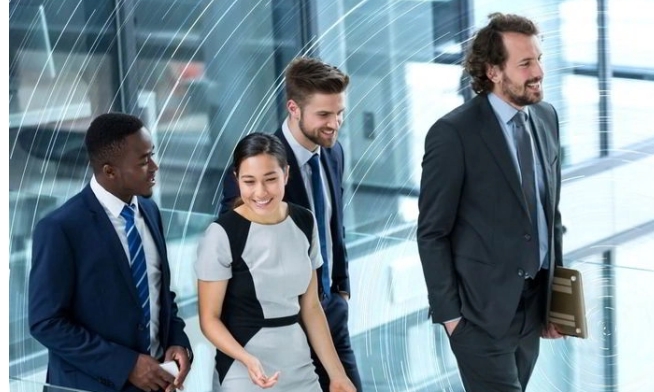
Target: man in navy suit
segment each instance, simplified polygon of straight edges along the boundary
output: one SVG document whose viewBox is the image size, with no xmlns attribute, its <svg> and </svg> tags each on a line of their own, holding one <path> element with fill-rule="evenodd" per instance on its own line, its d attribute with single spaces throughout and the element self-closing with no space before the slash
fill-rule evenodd
<svg viewBox="0 0 654 392">
<path fill-rule="evenodd" d="M 466 61 L 466 70 L 472 78 L 472 86 L 477 95 L 441 118 L 433 125 L 426 136 L 419 201 L 418 246 L 428 291 L 432 322 L 443 324 L 456 358 L 466 391 L 523 392 L 526 387 L 538 358 L 540 338 L 558 338 L 560 333 L 546 320 L 550 288 L 554 267 L 562 264 L 562 228 L 559 207 L 561 180 L 558 116 L 553 106 L 543 101 L 541 53 L 537 26 L 528 19 L 515 15 L 492 14 L 489 23 L 476 34 Z"/>
<path fill-rule="evenodd" d="M 49 359 L 46 382 L 52 385 L 91 391 L 171 391 L 181 386 L 189 370 L 192 357 L 189 340 L 184 331 L 185 323 L 178 317 L 174 294 L 170 288 L 171 279 L 160 211 L 150 198 L 158 167 L 153 158 L 154 148 L 150 134 L 139 119 L 128 114 L 110 113 L 101 115 L 93 120 L 86 134 L 85 143 L 94 175 L 89 185 L 37 224 L 33 236 L 32 265 L 29 286 L 29 321 L 31 334 L 49 350 Z M 179 375 L 176 379 L 160 367 L 161 361 L 175 361 L 180 369 Z M 143 268 L 139 282 L 132 271 L 136 259 Z M 128 218 L 122 213 L 131 209 L 131 230 L 126 231 Z"/>
<path fill-rule="evenodd" d="M 342 186 L 344 159 L 343 149 L 337 138 L 343 119 L 345 107 L 345 91 L 349 83 L 349 77 L 337 68 L 314 58 L 302 57 L 293 60 L 286 69 L 285 84 L 288 116 L 281 128 L 275 132 L 286 148 L 289 166 L 289 179 L 285 189 L 285 200 L 311 209 L 318 220 L 318 224 L 324 224 L 324 237 L 321 233 L 321 251 L 324 261 L 323 267 L 318 270 L 319 294 L 337 352 L 349 378 L 358 390 L 362 390 L 355 357 L 351 346 L 348 325 L 348 301 L 350 292 L 347 254 L 344 240 Z M 231 171 L 225 178 L 223 192 L 222 211 L 231 208 L 239 193 L 236 181 Z M 315 355 L 312 355 L 323 391 L 329 391 L 329 381 L 327 373 Z M 316 211 L 314 192 L 321 188 L 323 195 L 318 203 L 324 206 L 322 211 Z M 311 160 L 313 155 L 321 175 L 315 178 Z M 318 180 L 322 185 L 314 186 Z"/>
</svg>

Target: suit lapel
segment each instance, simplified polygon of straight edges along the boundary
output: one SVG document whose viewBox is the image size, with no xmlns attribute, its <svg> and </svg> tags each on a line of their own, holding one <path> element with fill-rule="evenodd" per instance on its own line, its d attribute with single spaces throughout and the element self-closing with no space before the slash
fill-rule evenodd
<svg viewBox="0 0 654 392">
<path fill-rule="evenodd" d="M 161 283 L 162 290 L 169 285 L 170 279 L 170 272 L 169 268 L 164 268 L 164 264 L 168 264 L 165 240 L 157 222 L 156 216 L 155 218 L 156 211 L 147 204 L 147 202 L 142 202 L 143 198 L 139 197 L 139 208 L 144 218 L 147 227 L 155 243 L 159 255 L 161 276 Z"/>
<path fill-rule="evenodd" d="M 284 136 L 284 135 L 280 128 L 275 134 L 282 142 L 286 150 L 289 167 L 289 177 L 288 182 L 285 188 L 285 195 L 284 200 L 300 205 L 308 209 L 311 209 L 308 196 L 300 168 L 294 153 L 290 145 Z"/>
<path fill-rule="evenodd" d="M 139 301 L 127 256 L 114 227 L 106 212 L 96 197 L 89 185 L 83 190 L 86 201 L 93 216 L 93 223 L 89 229 L 95 228 L 98 232 L 98 236 L 106 240 L 102 243 L 106 249 L 106 253 L 112 258 L 124 279 L 128 290 L 138 306 Z"/>
<path fill-rule="evenodd" d="M 481 100 L 480 108 L 481 112 L 480 118 L 481 130 L 480 134 L 486 145 L 491 152 L 501 169 L 514 194 L 517 198 L 527 216 L 529 216 L 529 212 L 522 190 L 517 171 L 504 134 L 496 116 L 485 95 L 480 95 L 476 98 Z"/>
<path fill-rule="evenodd" d="M 335 175 L 334 170 L 331 164 L 331 160 L 327 158 L 330 152 L 323 148 L 321 155 L 321 159 L 323 167 L 325 170 L 329 186 L 329 191 L 331 199 L 332 209 L 332 215 L 335 208 L 335 202 L 336 198 L 335 191 L 335 181 L 334 183 Z M 332 217 L 328 217 L 330 222 Z"/>
<path fill-rule="evenodd" d="M 142 198 L 139 197 L 139 208 L 144 218 L 146 224 L 154 241 L 161 260 L 163 260 L 166 254 L 164 240 L 160 231 L 156 224 L 153 216 L 154 212 L 150 210 L 146 204 L 142 202 Z"/>
<path fill-rule="evenodd" d="M 553 214 L 552 198 L 550 194 L 550 190 L 553 189 L 551 182 L 552 178 L 551 166 L 550 166 L 548 157 L 545 151 L 546 141 L 547 140 L 546 135 L 547 129 L 540 116 L 537 115 L 536 110 L 531 110 L 530 122 L 532 127 L 535 141 L 536 149 L 539 158 L 543 169 L 543 173 L 545 184 L 545 194 L 546 198 L 543 202 L 545 206 L 545 213 L 547 220 L 548 227 L 550 228 Z"/>
</svg>

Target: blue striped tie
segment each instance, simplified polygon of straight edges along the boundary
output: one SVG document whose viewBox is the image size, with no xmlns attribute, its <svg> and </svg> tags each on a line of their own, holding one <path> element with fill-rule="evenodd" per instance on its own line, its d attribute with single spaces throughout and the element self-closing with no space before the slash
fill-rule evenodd
<svg viewBox="0 0 654 392">
<path fill-rule="evenodd" d="M 320 249 L 323 260 L 321 280 L 322 284 L 323 294 L 327 299 L 331 295 L 330 280 L 330 274 L 327 253 L 327 246 L 325 222 L 325 204 L 323 186 L 320 169 L 319 156 L 318 154 L 314 154 L 309 161 L 312 173 L 312 189 L 314 205 L 314 213 L 316 217 L 318 227 L 320 242 Z"/>
<path fill-rule="evenodd" d="M 136 228 L 134 220 L 135 216 L 134 206 L 130 205 L 125 205 L 120 215 L 126 220 L 125 228 L 130 257 L 132 275 L 136 288 L 140 304 L 143 311 L 143 326 L 141 340 L 143 349 L 149 353 L 150 349 L 150 309 L 149 292 L 146 263 L 145 255 L 141 238 Z"/>
</svg>

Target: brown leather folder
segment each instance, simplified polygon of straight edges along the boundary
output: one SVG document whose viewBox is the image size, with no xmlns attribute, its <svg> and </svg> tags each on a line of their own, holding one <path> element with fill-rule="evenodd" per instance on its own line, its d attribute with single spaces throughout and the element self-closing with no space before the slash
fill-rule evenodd
<svg viewBox="0 0 654 392">
<path fill-rule="evenodd" d="M 582 338 L 588 337 L 582 278 L 581 274 L 578 270 L 561 267 L 556 267 L 551 288 L 551 300 L 549 314 L 549 321 L 557 326 L 557 328 L 561 334 Z"/>
</svg>

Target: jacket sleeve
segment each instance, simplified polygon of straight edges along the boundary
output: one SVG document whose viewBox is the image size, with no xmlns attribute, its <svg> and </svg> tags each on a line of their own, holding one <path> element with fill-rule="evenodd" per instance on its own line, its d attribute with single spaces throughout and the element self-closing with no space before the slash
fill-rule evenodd
<svg viewBox="0 0 654 392">
<path fill-rule="evenodd" d="M 351 296 L 349 274 L 349 262 L 346 245 L 345 236 L 343 201 L 344 190 L 343 185 L 344 159 L 344 154 L 342 146 L 340 143 L 336 143 L 332 151 L 336 159 L 336 174 L 339 186 L 337 190 L 339 199 L 337 203 L 339 209 L 338 213 L 340 218 L 340 233 L 341 237 L 344 266 L 343 273 L 334 277 L 334 285 L 338 290 L 340 292 L 344 292 Z"/>
<path fill-rule="evenodd" d="M 74 233 L 67 233 L 59 221 L 47 218 L 38 223 L 33 235 L 32 265 L 29 281 L 29 296 L 28 315 L 31 335 L 53 354 L 63 359 L 72 366 L 105 385 L 110 384 L 119 390 L 127 381 L 128 377 L 136 362 L 139 353 L 130 349 L 107 340 L 87 329 L 71 317 L 74 296 L 90 295 L 90 293 L 79 293 L 76 284 L 75 253 L 70 241 Z"/>
<path fill-rule="evenodd" d="M 184 330 L 185 326 L 185 322 L 178 315 L 178 308 L 175 300 L 176 294 L 172 290 L 168 290 L 169 300 L 171 305 L 169 310 L 171 315 L 170 322 L 170 334 L 167 348 L 171 346 L 180 346 L 188 349 L 190 354 L 190 359 L 192 359 L 192 350 L 190 342 Z"/>
<path fill-rule="evenodd" d="M 178 314 L 178 307 L 175 300 L 176 294 L 171 288 L 169 282 L 161 282 L 167 286 L 161 288 L 166 295 L 168 295 L 169 313 L 169 334 L 168 341 L 162 343 L 166 344 L 165 350 L 171 346 L 180 346 L 187 349 L 192 359 L 192 352 L 190 342 L 187 335 L 184 330 L 185 326 L 185 322 Z M 153 202 L 152 204 L 156 211 L 157 223 L 158 230 L 160 231 L 161 238 L 165 238 L 161 214 L 159 209 Z M 171 277 L 167 254 L 165 256 L 165 263 L 162 263 L 162 268 L 168 269 L 166 275 Z"/>
<path fill-rule="evenodd" d="M 553 114 L 555 119 L 556 129 L 555 147 L 557 150 L 556 175 L 557 181 L 555 185 L 556 187 L 555 211 L 554 224 L 554 243 L 555 265 L 559 266 L 563 266 L 562 243 L 563 232 L 563 227 L 561 215 L 559 207 L 561 188 L 561 158 L 562 160 L 560 145 L 560 141 L 559 137 L 560 133 L 558 115 L 555 109 L 552 107 Z"/>
<path fill-rule="evenodd" d="M 460 317 L 461 304 L 458 292 L 457 277 L 454 264 L 451 236 L 457 215 L 465 173 L 463 149 L 461 142 L 453 126 L 440 119 L 430 128 L 425 141 L 425 152 L 423 157 L 419 199 L 419 212 L 417 232 L 417 243 L 427 288 L 431 315 L 433 323 L 440 323 Z"/>
</svg>

